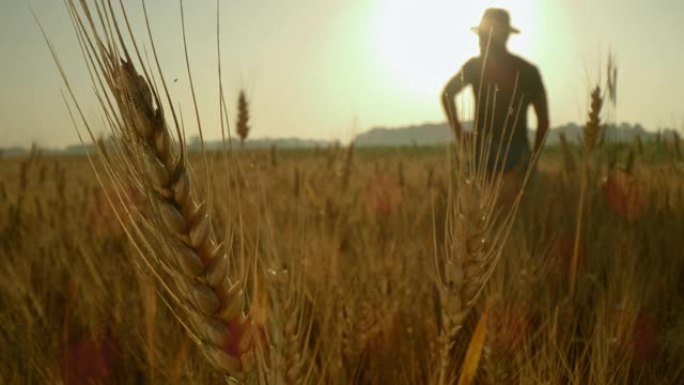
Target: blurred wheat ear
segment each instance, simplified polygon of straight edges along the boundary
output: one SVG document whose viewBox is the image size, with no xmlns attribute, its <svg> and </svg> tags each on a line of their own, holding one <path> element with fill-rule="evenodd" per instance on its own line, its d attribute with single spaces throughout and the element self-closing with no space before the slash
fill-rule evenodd
<svg viewBox="0 0 684 385">
<path fill-rule="evenodd" d="M 113 151 L 104 152 L 105 146 L 100 146 L 102 170 L 96 175 L 102 184 L 105 179 L 121 187 L 132 186 L 146 197 L 144 208 L 137 210 L 118 205 L 117 217 L 139 253 L 140 267 L 152 276 L 170 308 L 212 365 L 231 376 L 245 376 L 260 358 L 260 343 L 265 321 L 247 307 L 249 299 L 245 269 L 236 268 L 244 265 L 243 257 L 229 252 L 220 235 L 216 233 L 212 220 L 211 199 L 197 192 L 208 188 L 196 185 L 189 166 L 183 134 L 159 63 L 144 2 L 142 3 L 154 61 L 166 104 L 152 77 L 154 70 L 145 65 L 122 2 L 116 11 L 110 0 L 80 1 L 69 0 L 66 4 L 83 53 L 102 112 L 111 132 Z M 44 34 L 69 94 L 67 105 L 78 130 L 79 120 L 95 143 L 95 137 L 78 103 L 52 44 Z M 107 194 L 109 202 L 126 200 L 120 187 L 115 195 Z M 175 137 L 167 120 L 170 116 L 175 128 Z M 201 136 L 201 126 L 195 101 L 195 110 Z M 188 62 L 188 74 L 192 88 L 192 79 Z M 122 31 L 129 32 L 126 40 Z M 186 37 L 182 18 L 184 42 Z M 76 116 L 70 106 L 75 106 Z"/>
<path fill-rule="evenodd" d="M 488 131 L 494 128 L 489 127 L 483 130 L 486 139 L 478 143 L 471 139 L 460 140 L 455 149 L 460 161 L 448 163 L 455 169 L 448 173 L 453 179 L 449 189 L 448 198 L 445 243 L 437 256 L 436 292 L 440 308 L 439 315 L 440 333 L 435 383 L 442 385 L 456 381 L 457 365 L 453 362 L 454 341 L 463 327 L 467 317 L 484 297 L 483 293 L 499 260 L 503 257 L 504 247 L 509 237 L 524 189 L 540 153 L 533 154 L 530 164 L 521 176 L 522 182 L 511 203 L 506 202 L 502 193 L 505 181 L 503 170 L 487 171 L 487 159 L 476 159 L 491 145 L 491 136 Z M 461 367 L 460 383 L 469 383 L 479 364 L 480 348 L 477 353 L 471 353 Z M 502 144 L 495 155 L 497 164 L 507 157 L 510 144 Z M 504 127 L 502 131 L 507 132 L 508 127 Z M 435 250 L 440 250 L 436 244 Z"/>
</svg>

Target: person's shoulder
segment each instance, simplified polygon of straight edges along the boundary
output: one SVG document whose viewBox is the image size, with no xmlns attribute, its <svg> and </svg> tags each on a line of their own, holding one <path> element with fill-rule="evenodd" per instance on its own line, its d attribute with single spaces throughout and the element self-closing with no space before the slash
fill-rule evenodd
<svg viewBox="0 0 684 385">
<path fill-rule="evenodd" d="M 473 70 L 481 68 L 482 64 L 482 58 L 478 56 L 474 57 L 472 57 L 465 62 L 463 66 L 463 68 L 470 70 L 472 69 Z"/>
<path fill-rule="evenodd" d="M 517 67 L 521 70 L 527 72 L 533 73 L 538 72 L 538 69 L 536 65 L 527 60 L 520 56 L 513 54 L 509 54 L 511 55 L 511 59 L 516 66 Z"/>
<path fill-rule="evenodd" d="M 472 57 L 465 62 L 461 68 L 460 73 L 459 73 L 463 80 L 465 84 L 474 83 L 479 76 L 478 74 L 481 68 L 481 59 L 478 57 Z"/>
<path fill-rule="evenodd" d="M 511 55 L 514 62 L 514 66 L 517 70 L 519 72 L 522 85 L 527 91 L 525 92 L 536 97 L 544 92 L 544 87 L 540 72 L 536 65 L 517 55 Z"/>
</svg>

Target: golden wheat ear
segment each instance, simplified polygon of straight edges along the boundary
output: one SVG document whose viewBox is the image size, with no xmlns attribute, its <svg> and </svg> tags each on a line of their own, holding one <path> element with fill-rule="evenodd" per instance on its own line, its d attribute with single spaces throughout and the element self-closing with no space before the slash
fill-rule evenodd
<svg viewBox="0 0 684 385">
<path fill-rule="evenodd" d="M 463 327 L 466 318 L 482 298 L 482 294 L 495 268 L 503 253 L 503 248 L 508 238 L 519 202 L 520 194 L 508 212 L 503 212 L 497 204 L 500 197 L 500 176 L 492 178 L 486 177 L 483 173 L 465 166 L 458 169 L 449 196 L 446 225 L 445 243 L 437 255 L 437 274 L 436 279 L 437 299 L 440 305 L 438 318 L 440 327 L 439 346 L 439 361 L 436 371 L 436 384 L 454 383 L 456 370 L 452 352 L 455 339 Z"/>
<path fill-rule="evenodd" d="M 112 134 L 112 151 L 107 151 L 101 158 L 103 169 L 97 176 L 100 181 L 106 178 L 119 187 L 118 191 L 129 191 L 131 185 L 145 198 L 139 210 L 116 205 L 118 218 L 140 255 L 140 266 L 157 280 L 158 288 L 169 300 L 167 304 L 212 365 L 229 375 L 242 377 L 250 371 L 260 354 L 258 341 L 262 340 L 264 322 L 256 322 L 247 307 L 246 272 L 235 272 L 235 266 L 244 266 L 244 261 L 238 261 L 214 229 L 208 197 L 200 196 L 190 171 L 182 133 L 157 58 L 150 31 L 150 40 L 159 75 L 176 130 L 175 139 L 167 122 L 165 111 L 150 70 L 144 66 L 123 5 L 120 10 L 126 23 L 120 25 L 110 0 L 89 2 L 69 0 L 67 5 L 103 114 Z M 80 118 L 93 139 L 93 133 L 79 106 L 52 46 L 48 42 Z M 141 71 L 137 71 L 121 32 L 123 25 L 128 31 Z M 117 191 L 115 196 L 107 196 L 110 201 L 127 199 Z"/>
<path fill-rule="evenodd" d="M 218 367 L 231 373 L 241 372 L 244 368 L 245 360 L 252 351 L 256 330 L 252 330 L 254 325 L 244 311 L 245 300 L 243 286 L 240 281 L 234 282 L 229 275 L 230 262 L 215 233 L 207 204 L 195 197 L 185 157 L 175 151 L 160 108 L 154 108 L 148 85 L 128 63 L 121 62 L 120 75 L 116 81 L 118 90 L 123 90 L 118 101 L 127 118 L 132 118 L 126 126 L 136 129 L 131 133 L 135 140 L 124 145 L 135 145 L 131 152 L 138 154 L 137 165 L 151 211 L 147 219 L 150 226 L 143 231 L 142 236 L 152 234 L 165 252 L 157 252 L 157 264 L 165 273 L 167 284 L 173 296 L 185 311 L 190 331 L 201 341 L 207 357 Z"/>
</svg>

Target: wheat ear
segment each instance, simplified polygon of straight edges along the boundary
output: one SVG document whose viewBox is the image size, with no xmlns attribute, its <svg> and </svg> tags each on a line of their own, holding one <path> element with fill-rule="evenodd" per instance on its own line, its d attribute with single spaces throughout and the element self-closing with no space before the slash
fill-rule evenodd
<svg viewBox="0 0 684 385">
<path fill-rule="evenodd" d="M 145 193 L 148 210 L 119 212 L 119 218 L 140 254 L 143 266 L 155 277 L 161 289 L 169 295 L 174 313 L 211 363 L 220 370 L 233 375 L 243 375 L 254 360 L 255 342 L 259 326 L 245 310 L 246 296 L 242 279 L 231 280 L 231 264 L 235 263 L 226 253 L 214 230 L 206 196 L 200 199 L 194 191 L 182 136 L 175 113 L 171 107 L 179 142 L 175 142 L 167 123 L 162 101 L 153 85 L 151 72 L 143 65 L 138 46 L 131 32 L 123 4 L 121 9 L 126 24 L 119 24 L 110 0 L 102 0 L 93 4 L 69 0 L 67 6 L 102 109 L 114 137 L 118 154 L 114 159 L 123 161 L 122 165 L 114 164 L 109 157 L 103 159 L 106 173 L 114 183 L 122 184 L 131 182 Z M 144 76 L 136 71 L 120 29 L 123 25 L 127 27 Z M 83 115 L 54 51 L 50 46 L 71 96 L 88 131 L 93 139 L 90 127 Z M 153 40 L 152 47 L 169 106 L 171 102 L 158 62 Z M 121 218 L 138 216 L 141 226 L 134 221 L 126 222 Z"/>
<path fill-rule="evenodd" d="M 583 140 L 586 153 L 584 161 L 583 173 L 581 181 L 576 221 L 575 236 L 573 247 L 573 254 L 570 269 L 570 295 L 574 296 L 576 286 L 578 263 L 581 240 L 581 228 L 586 200 L 587 191 L 589 187 L 590 169 L 590 158 L 601 134 L 602 127 L 600 119 L 603 103 L 603 99 L 600 86 L 596 86 L 590 96 L 591 99 L 587 122 L 583 130 Z"/>
<path fill-rule="evenodd" d="M 221 369 L 236 374 L 243 370 L 243 357 L 251 351 L 253 332 L 248 316 L 243 313 L 244 301 L 241 288 L 229 278 L 229 261 L 216 237 L 206 203 L 200 201 L 194 196 L 185 158 L 181 155 L 176 155 L 169 132 L 165 126 L 161 109 L 153 107 L 151 94 L 145 80 L 137 74 L 129 63 L 122 62 L 117 84 L 123 92 L 119 96 L 129 95 L 129 99 L 119 102 L 128 117 L 136 117 L 127 124 L 135 128 L 136 138 L 146 173 L 143 183 L 147 186 L 149 202 L 155 215 L 149 220 L 156 225 L 168 249 L 169 266 L 174 266 L 179 274 L 173 274 L 178 281 L 178 297 L 182 298 L 193 330 L 203 343 L 203 349 L 210 361 Z"/>
<path fill-rule="evenodd" d="M 438 260 L 437 268 L 438 274 L 436 284 L 440 309 L 439 363 L 437 384 L 451 383 L 454 379 L 450 352 L 454 339 L 462 327 L 466 317 L 476 304 L 502 254 L 504 244 L 509 235 L 520 199 L 519 195 L 510 211 L 504 214 L 497 205 L 499 194 L 497 187 L 500 183 L 501 175 L 493 178 L 488 178 L 478 172 L 470 174 L 465 167 L 457 172 L 459 184 L 450 193 L 446 231 L 446 242 L 442 255 Z"/>
<path fill-rule="evenodd" d="M 601 135 L 601 131 L 602 127 L 600 121 L 600 115 L 603 104 L 603 99 L 601 93 L 601 89 L 598 85 L 591 93 L 590 111 L 588 115 L 588 119 L 583 131 L 584 146 L 589 154 L 592 151 L 596 145 Z"/>
</svg>

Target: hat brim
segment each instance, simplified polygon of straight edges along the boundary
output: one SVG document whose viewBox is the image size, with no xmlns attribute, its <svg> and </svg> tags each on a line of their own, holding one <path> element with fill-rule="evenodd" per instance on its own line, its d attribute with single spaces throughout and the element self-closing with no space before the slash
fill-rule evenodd
<svg viewBox="0 0 684 385">
<path fill-rule="evenodd" d="M 519 34 L 520 32 L 521 31 L 516 28 L 512 27 L 507 27 L 506 32 L 514 34 Z M 489 32 L 487 30 L 483 30 L 480 26 L 474 26 L 476 27 L 471 27 L 471 31 L 475 32 L 476 33 L 480 33 L 481 31 L 485 32 Z"/>
</svg>

